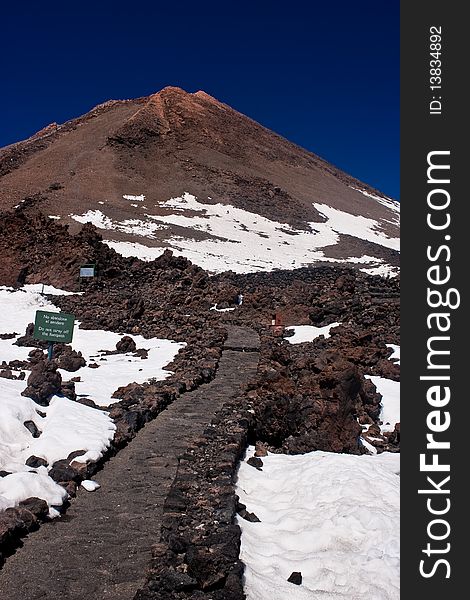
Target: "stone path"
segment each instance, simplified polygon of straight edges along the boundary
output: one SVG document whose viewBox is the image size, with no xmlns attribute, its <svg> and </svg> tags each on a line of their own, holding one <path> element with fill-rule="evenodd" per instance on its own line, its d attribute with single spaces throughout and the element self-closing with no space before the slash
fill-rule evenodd
<svg viewBox="0 0 470 600">
<path fill-rule="evenodd" d="M 94 478 L 103 486 L 92 494 L 81 490 L 64 517 L 45 525 L 24 540 L 24 546 L 8 559 L 0 573 L 0 598 L 6 600 L 83 600 L 90 598 L 97 600 L 131 600 L 144 581 L 152 544 L 158 541 L 163 503 L 176 473 L 179 455 L 185 451 L 193 438 L 199 435 L 225 401 L 239 394 L 241 385 L 247 382 L 256 372 L 258 355 L 252 351 L 259 347 L 259 338 L 252 329 L 231 326 L 215 379 L 210 383 L 183 395 L 140 431 L 131 443 L 108 462 Z"/>
</svg>

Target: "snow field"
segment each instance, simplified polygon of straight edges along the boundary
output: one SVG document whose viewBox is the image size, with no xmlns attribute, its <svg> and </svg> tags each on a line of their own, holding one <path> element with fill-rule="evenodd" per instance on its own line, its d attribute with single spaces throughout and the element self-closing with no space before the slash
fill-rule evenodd
<svg viewBox="0 0 470 600">
<path fill-rule="evenodd" d="M 186 344 L 158 338 L 146 339 L 139 335 L 131 335 L 139 349 L 143 348 L 148 350 L 148 359 L 136 357 L 131 353 L 123 354 L 107 355 L 106 352 L 115 350 L 116 343 L 122 338 L 122 334 L 100 330 L 81 330 L 76 322 L 72 344 L 73 349 L 80 351 L 87 362 L 86 366 L 73 373 L 59 369 L 64 380 L 74 377 L 80 377 L 82 381 L 75 383 L 76 395 L 89 397 L 97 404 L 104 407 L 117 401 L 112 395 L 115 390 L 132 382 L 143 383 L 150 378 L 162 380 L 168 377 L 171 372 L 163 368 L 175 358 L 178 351 Z M 100 368 L 90 368 L 89 364 L 98 364 Z"/>
<path fill-rule="evenodd" d="M 399 249 L 399 239 L 387 237 L 381 230 L 379 223 L 371 219 L 352 215 L 319 203 L 313 205 L 327 219 L 325 223 L 310 223 L 310 231 L 295 229 L 289 225 L 270 220 L 257 214 L 225 204 L 206 204 L 197 200 L 195 196 L 186 193 L 179 197 L 160 203 L 161 208 L 172 210 L 174 214 L 162 215 L 146 215 L 147 221 L 137 219 L 115 222 L 98 210 L 70 217 L 82 223 L 89 221 L 102 229 L 120 231 L 142 237 L 155 238 L 155 232 L 173 224 L 188 229 L 188 237 L 172 236 L 167 242 L 176 255 L 184 256 L 210 272 L 220 272 L 231 270 L 241 273 L 279 269 L 295 269 L 318 261 L 327 262 L 346 262 L 364 264 L 364 270 L 377 269 L 379 274 L 390 274 L 394 269 L 373 257 L 351 258 L 344 260 L 326 258 L 322 249 L 337 243 L 340 232 L 393 249 Z M 126 242 L 106 241 L 108 245 L 124 256 L 136 256 L 143 260 L 154 260 L 164 251 L 164 247 L 149 247 L 138 242 Z M 197 241 L 191 235 L 191 230 L 203 232 L 214 237 Z"/>
<path fill-rule="evenodd" d="M 238 522 L 242 530 L 241 558 L 245 565 L 245 592 L 248 600 L 319 600 L 334 599 L 357 600 L 367 598 L 378 600 L 399 600 L 399 455 L 359 456 L 317 452 L 294 456 L 271 454 L 263 458 L 263 469 L 259 471 L 245 462 L 254 454 L 254 448 L 250 446 L 245 460 L 240 465 L 236 491 L 248 511 L 255 513 L 262 522 L 254 524 L 238 517 Z M 293 571 L 301 571 L 304 582 L 299 586 L 288 583 L 287 579 Z"/>
<path fill-rule="evenodd" d="M 83 454 L 75 460 L 82 462 L 100 459 L 114 436 L 115 425 L 106 413 L 55 395 L 51 400 L 49 406 L 40 406 L 30 399 L 20 395 L 25 386 L 25 382 L 0 378 L 0 469 L 11 474 L 0 478 L 0 510 L 17 505 L 20 501 L 32 496 L 46 500 L 50 506 L 60 506 L 68 494 L 48 476 L 46 467 L 30 468 L 24 462 L 32 455 L 45 459 L 50 468 L 55 461 L 66 458 L 73 451 L 82 450 Z M 41 434 L 35 438 L 27 427 L 23 424 L 32 420 Z"/>
</svg>

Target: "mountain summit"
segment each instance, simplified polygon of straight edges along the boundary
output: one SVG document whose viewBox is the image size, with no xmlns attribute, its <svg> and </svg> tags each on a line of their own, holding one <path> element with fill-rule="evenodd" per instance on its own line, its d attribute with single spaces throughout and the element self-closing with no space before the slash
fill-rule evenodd
<svg viewBox="0 0 470 600">
<path fill-rule="evenodd" d="M 398 264 L 399 204 L 343 172 L 317 156 L 295 145 L 202 91 L 190 93 L 176 87 L 168 87 L 153 95 L 132 100 L 109 101 L 62 125 L 51 124 L 30 138 L 0 150 L 0 208 L 7 209 L 19 205 L 26 199 L 45 214 L 69 224 L 72 232 L 89 220 L 101 230 L 108 244 L 123 254 L 152 259 L 168 247 L 210 271 L 233 270 L 239 272 L 292 268 L 322 262 L 348 262 L 375 273 L 390 273 Z"/>
</svg>

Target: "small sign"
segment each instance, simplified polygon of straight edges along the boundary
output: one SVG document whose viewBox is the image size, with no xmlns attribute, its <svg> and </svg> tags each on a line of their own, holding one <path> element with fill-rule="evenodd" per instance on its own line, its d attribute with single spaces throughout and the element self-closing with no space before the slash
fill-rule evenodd
<svg viewBox="0 0 470 600">
<path fill-rule="evenodd" d="M 80 266 L 79 275 L 80 278 L 84 278 L 95 277 L 96 273 L 96 265 L 91 264 Z"/>
<path fill-rule="evenodd" d="M 75 318 L 72 314 L 52 312 L 42 311 L 36 311 L 34 331 L 33 335 L 34 339 L 53 342 L 68 343 L 72 342 Z"/>
</svg>

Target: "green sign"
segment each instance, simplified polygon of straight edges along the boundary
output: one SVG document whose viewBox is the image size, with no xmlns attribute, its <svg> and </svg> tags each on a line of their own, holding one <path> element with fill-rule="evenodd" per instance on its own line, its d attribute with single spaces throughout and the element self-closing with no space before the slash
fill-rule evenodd
<svg viewBox="0 0 470 600">
<path fill-rule="evenodd" d="M 39 340 L 54 342 L 69 343 L 72 341 L 75 318 L 72 314 L 53 312 L 42 311 L 38 310 L 36 313 L 33 337 Z"/>
</svg>

